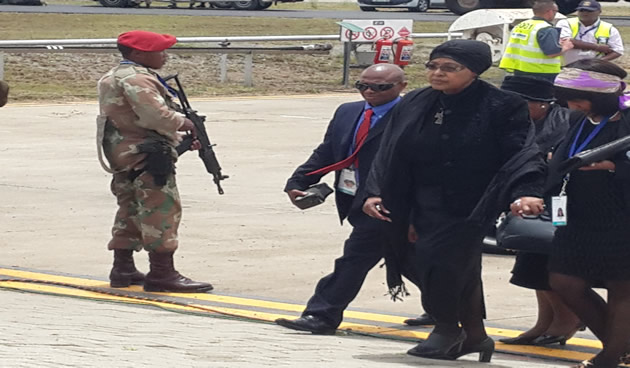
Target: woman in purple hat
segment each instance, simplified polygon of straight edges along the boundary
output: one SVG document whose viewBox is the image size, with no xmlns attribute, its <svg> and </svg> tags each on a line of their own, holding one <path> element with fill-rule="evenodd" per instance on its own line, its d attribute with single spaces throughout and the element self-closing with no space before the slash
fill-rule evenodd
<svg viewBox="0 0 630 368">
<path fill-rule="evenodd" d="M 588 59 L 569 64 L 555 79 L 556 98 L 567 102 L 570 109 L 577 110 L 570 115 L 571 127 L 565 140 L 554 153 L 549 165 L 547 192 L 552 213 L 558 208 L 564 208 L 565 223 L 556 230 L 549 262 L 550 282 L 552 287 L 595 335 L 602 341 L 603 349 L 594 357 L 575 366 L 579 368 L 589 367 L 606 368 L 617 367 L 628 348 L 630 340 L 630 254 L 630 173 L 630 155 L 625 151 L 607 159 L 573 171 L 565 175 L 559 174 L 558 165 L 569 157 L 584 151 L 630 135 L 630 115 L 623 94 L 626 85 L 622 80 L 628 75 L 623 69 L 612 63 L 596 59 Z M 602 286 L 608 290 L 606 301 L 593 290 L 593 285 Z"/>
</svg>

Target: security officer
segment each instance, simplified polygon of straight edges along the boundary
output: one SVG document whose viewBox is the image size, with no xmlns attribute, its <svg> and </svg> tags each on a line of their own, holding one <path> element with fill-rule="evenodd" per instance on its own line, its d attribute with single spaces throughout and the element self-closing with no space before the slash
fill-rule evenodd
<svg viewBox="0 0 630 368">
<path fill-rule="evenodd" d="M 357 295 L 368 273 L 386 253 L 386 224 L 365 215 L 361 210 L 364 194 L 364 183 L 394 107 L 400 99 L 399 95 L 407 85 L 403 70 L 393 64 L 375 64 L 364 70 L 355 86 L 361 94 L 364 100 L 342 104 L 336 111 L 323 140 L 305 163 L 299 166 L 288 180 L 285 189 L 291 202 L 297 206 L 296 200 L 307 194 L 305 190 L 330 172 L 335 172 L 336 200 L 340 221 L 347 219 L 354 228 L 344 245 L 343 255 L 335 261 L 334 271 L 320 280 L 301 317 L 293 320 L 281 318 L 275 321 L 280 325 L 294 330 L 309 331 L 315 334 L 333 334 L 342 321 L 344 310 Z"/>
<path fill-rule="evenodd" d="M 557 25 L 561 30 L 561 38 L 570 38 L 574 48 L 567 51 L 564 55 L 564 63 L 565 65 L 581 59 L 599 58 L 610 61 L 620 57 L 624 51 L 624 46 L 619 31 L 610 23 L 603 21 L 599 18 L 601 13 L 601 5 L 595 0 L 584 0 L 578 5 L 577 10 L 578 17 L 569 18 L 558 21 Z"/>
<path fill-rule="evenodd" d="M 7 104 L 9 91 L 9 86 L 5 81 L 1 80 L 0 81 L 0 107 L 1 107 Z"/>
<path fill-rule="evenodd" d="M 113 175 L 111 189 L 117 199 L 118 207 L 112 232 L 113 237 L 107 248 L 114 251 L 114 264 L 110 274 L 111 287 L 125 287 L 131 284 L 144 284 L 144 291 L 193 292 L 204 292 L 213 289 L 211 284 L 193 281 L 174 270 L 173 255 L 178 246 L 177 232 L 181 216 L 181 205 L 174 174 L 174 163 L 177 158 L 176 146 L 181 139 L 177 131 L 194 131 L 193 123 L 174 109 L 166 84 L 152 69 L 160 69 L 168 59 L 165 51 L 177 42 L 174 36 L 144 31 L 132 31 L 121 34 L 118 38 L 118 48 L 124 58 L 119 65 L 107 72 L 98 82 L 100 114 L 97 120 L 99 146 L 98 151 L 102 166 Z M 132 256 L 134 250 L 138 251 L 143 248 L 149 252 L 150 272 L 145 276 L 136 269 Z M 102 160 L 101 149 L 106 156 L 109 166 Z"/>
<path fill-rule="evenodd" d="M 557 4 L 552 0 L 535 0 L 532 9 L 535 17 L 520 23 L 512 30 L 507 47 L 500 63 L 499 67 L 517 75 L 527 75 L 541 77 L 553 81 L 556 75 L 560 72 L 562 63 L 561 54 L 572 47 L 570 40 L 560 40 L 560 33 L 558 29 L 553 27 L 552 23 L 558 10 Z"/>
</svg>

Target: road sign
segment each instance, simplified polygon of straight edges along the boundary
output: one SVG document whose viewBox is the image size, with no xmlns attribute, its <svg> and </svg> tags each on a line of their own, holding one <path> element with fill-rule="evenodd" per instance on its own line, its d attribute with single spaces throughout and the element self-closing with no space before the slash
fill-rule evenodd
<svg viewBox="0 0 630 368">
<path fill-rule="evenodd" d="M 398 35 L 401 37 L 406 37 L 410 35 L 412 33 L 406 27 L 402 27 L 398 32 Z"/>
<path fill-rule="evenodd" d="M 407 36 L 412 33 L 413 20 L 409 19 L 402 20 L 398 19 L 390 20 L 367 20 L 344 20 L 337 24 L 352 25 L 363 30 L 360 32 L 353 32 L 353 42 L 374 42 L 381 38 L 388 38 L 405 37 Z M 341 32 L 341 42 L 349 42 L 349 32 L 346 32 L 349 27 L 344 27 Z"/>
</svg>

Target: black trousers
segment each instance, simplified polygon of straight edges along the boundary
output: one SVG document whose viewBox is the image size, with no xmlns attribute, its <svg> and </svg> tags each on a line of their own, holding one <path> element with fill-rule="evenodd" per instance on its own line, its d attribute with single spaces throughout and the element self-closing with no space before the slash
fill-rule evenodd
<svg viewBox="0 0 630 368">
<path fill-rule="evenodd" d="M 335 261 L 334 271 L 320 280 L 317 285 L 314 294 L 309 300 L 303 315 L 314 315 L 326 321 L 336 327 L 341 323 L 344 311 L 352 300 L 356 297 L 368 273 L 384 256 L 386 245 L 385 224 L 381 221 L 373 219 L 362 213 L 353 218 L 353 230 L 344 245 L 343 255 Z"/>
</svg>

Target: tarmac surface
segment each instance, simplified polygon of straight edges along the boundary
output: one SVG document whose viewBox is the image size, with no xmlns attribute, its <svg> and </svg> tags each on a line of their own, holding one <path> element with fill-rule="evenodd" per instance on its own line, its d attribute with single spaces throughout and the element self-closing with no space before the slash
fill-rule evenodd
<svg viewBox="0 0 630 368">
<path fill-rule="evenodd" d="M 256 321 L 299 315 L 317 280 L 332 270 L 333 260 L 341 254 L 342 243 L 349 232 L 349 225 L 340 226 L 332 200 L 305 212 L 292 207 L 282 190 L 286 179 L 321 140 L 331 115 L 340 103 L 361 99 L 358 94 L 329 95 L 192 100 L 193 107 L 208 115 L 207 127 L 228 180 L 224 182 L 225 195 L 219 196 L 209 176 L 194 153 L 183 156 L 178 164 L 178 180 L 185 211 L 180 232 L 181 247 L 176 254 L 176 268 L 189 277 L 214 283 L 215 291 L 206 295 L 147 295 L 162 300 L 170 298 L 224 311 L 218 314 L 154 304 L 161 309 L 138 305 L 140 301 L 118 296 L 103 301 L 97 294 L 66 289 L 52 285 L 34 285 L 2 281 L 2 278 L 27 277 L 42 280 L 65 280 L 74 284 L 105 288 L 112 257 L 106 248 L 115 209 L 115 200 L 108 190 L 109 176 L 98 165 L 95 146 L 96 103 L 56 104 L 10 104 L 0 110 L 0 250 L 0 367 L 256 367 L 261 366 L 343 367 L 410 366 L 456 367 L 481 367 L 474 354 L 453 363 L 409 357 L 404 353 L 431 330 L 403 328 L 401 320 L 421 313 L 417 290 L 402 303 L 393 303 L 385 296 L 384 269 L 376 268 L 370 273 L 358 298 L 353 302 L 338 336 L 315 336 Z M 487 328 L 493 337 L 514 336 L 535 323 L 536 311 L 534 293 L 508 284 L 513 257 L 486 255 L 484 259 L 484 284 L 488 314 Z M 491 367 L 568 367 L 566 360 L 582 360 L 596 352 L 599 345 L 590 333 L 581 333 L 564 348 L 508 349 L 500 344 L 494 357 Z M 137 268 L 147 271 L 146 253 L 136 254 Z M 227 313 L 240 316 L 236 319 L 216 318 Z M 136 288 L 123 292 L 147 296 Z"/>
</svg>

